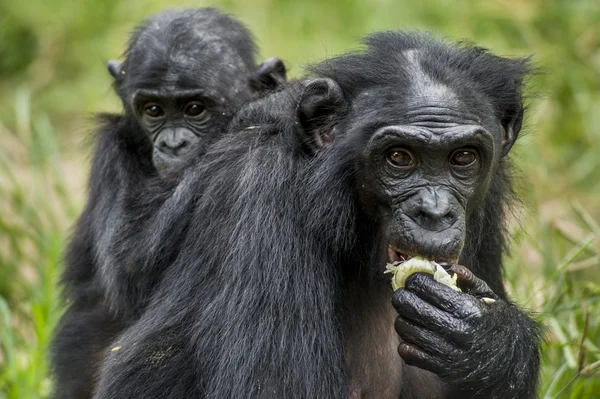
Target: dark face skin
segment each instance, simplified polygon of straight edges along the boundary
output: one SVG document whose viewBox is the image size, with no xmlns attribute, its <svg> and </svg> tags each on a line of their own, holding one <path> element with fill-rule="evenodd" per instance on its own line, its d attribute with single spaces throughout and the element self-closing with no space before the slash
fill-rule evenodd
<svg viewBox="0 0 600 399">
<path fill-rule="evenodd" d="M 486 192 L 497 158 L 497 144 L 491 131 L 495 127 L 482 125 L 476 115 L 466 111 L 465 106 L 456 98 L 441 100 L 439 90 L 427 89 L 417 104 L 399 104 L 397 117 L 389 118 L 386 112 L 361 153 L 360 179 L 368 189 L 362 193 L 362 199 L 373 216 L 381 219 L 389 245 L 388 256 L 390 263 L 418 255 L 441 262 L 457 263 L 465 241 L 467 218 Z"/>
<path fill-rule="evenodd" d="M 202 91 L 177 91 L 169 95 L 146 90 L 140 90 L 134 95 L 132 107 L 139 123 L 154 144 L 153 160 L 156 167 L 162 171 L 172 169 L 179 163 L 184 163 L 185 155 L 202 143 L 208 143 L 210 138 L 218 134 L 218 130 L 227 111 L 225 106 L 204 95 Z"/>
</svg>

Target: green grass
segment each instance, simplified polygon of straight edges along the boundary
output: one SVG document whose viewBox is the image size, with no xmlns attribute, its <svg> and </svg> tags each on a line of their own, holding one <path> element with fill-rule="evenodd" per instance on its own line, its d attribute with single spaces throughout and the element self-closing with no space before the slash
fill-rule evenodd
<svg viewBox="0 0 600 399">
<path fill-rule="evenodd" d="M 40 115 L 32 118 L 28 91 L 22 90 L 15 95 L 16 131 L 7 131 L 6 126 L 0 125 L 3 146 L 0 150 L 0 229 L 0 313 L 0 398 L 30 398 L 43 397 L 49 392 L 50 382 L 47 377 L 46 355 L 53 328 L 60 314 L 57 281 L 61 268 L 61 255 L 68 226 L 76 215 L 77 209 L 70 200 L 63 176 L 56 137 L 47 117 Z"/>
<path fill-rule="evenodd" d="M 333 2 L 284 0 L 228 1 L 213 3 L 239 15 L 256 34 L 264 56 L 282 56 L 297 77 L 305 63 L 355 47 L 357 37 L 374 30 L 400 27 L 430 29 L 455 38 L 464 38 L 491 48 L 498 54 L 522 56 L 532 54 L 542 73 L 530 82 L 536 95 L 531 101 L 526 129 L 513 155 L 521 171 L 519 189 L 526 205 L 516 209 L 510 223 L 514 239 L 505 275 L 510 294 L 520 305 L 535 312 L 547 329 L 540 398 L 598 398 L 600 393 L 600 23 L 600 4 L 589 0 L 559 1 L 449 1 L 338 0 Z M 0 1 L 0 399 L 45 398 L 51 388 L 46 361 L 48 342 L 61 310 L 56 283 L 60 274 L 62 252 L 69 229 L 82 207 L 88 148 L 81 145 L 88 136 L 90 112 L 119 109 L 119 104 L 111 89 L 104 62 L 121 54 L 129 30 L 148 14 L 173 3 L 162 0 L 131 2 L 121 0 L 68 2 L 57 0 L 33 0 L 26 2 Z"/>
</svg>

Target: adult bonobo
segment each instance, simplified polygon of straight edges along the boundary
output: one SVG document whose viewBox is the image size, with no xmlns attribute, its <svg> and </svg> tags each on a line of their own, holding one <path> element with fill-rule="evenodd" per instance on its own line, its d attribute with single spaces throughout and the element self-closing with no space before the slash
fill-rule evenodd
<svg viewBox="0 0 600 399">
<path fill-rule="evenodd" d="M 170 195 L 148 193 L 143 200 L 161 205 L 173 199 L 195 198 L 193 209 L 184 209 L 189 221 L 179 255 L 169 267 L 144 314 L 115 341 L 101 372 L 95 398 L 406 398 L 534 398 L 539 364 L 539 328 L 527 315 L 508 300 L 501 279 L 504 240 L 503 217 L 510 189 L 507 155 L 520 130 L 523 115 L 522 86 L 529 69 L 526 60 L 501 58 L 475 47 L 446 44 L 423 34 L 381 33 L 368 37 L 366 50 L 324 62 L 313 69 L 316 79 L 298 83 L 242 108 L 231 124 L 231 133 L 212 145 Z M 456 292 L 420 273 L 409 277 L 405 288 L 392 293 L 388 276 L 383 274 L 386 262 L 416 255 L 468 266 L 453 266 L 463 292 Z M 164 219 L 177 219 L 178 208 L 171 207 Z"/>
<path fill-rule="evenodd" d="M 237 20 L 214 9 L 167 10 L 151 18 L 134 33 L 123 64 L 113 61 L 109 62 L 109 70 L 115 79 L 114 85 L 123 102 L 125 111 L 123 115 L 105 115 L 101 117 L 90 180 L 89 201 L 79 220 L 66 256 L 67 267 L 63 278 L 66 299 L 70 301 L 69 307 L 59 326 L 53 346 L 52 362 L 56 381 L 56 396 L 60 398 L 89 398 L 94 388 L 95 374 L 109 344 L 123 327 L 135 319 L 143 307 L 162 271 L 175 258 L 178 248 L 178 239 L 185 231 L 185 203 L 175 201 L 166 204 L 181 212 L 174 229 L 166 231 L 159 246 L 160 259 L 149 248 L 159 236 L 154 227 L 154 222 L 164 228 L 159 211 L 154 212 L 156 219 L 141 220 L 132 206 L 130 198 L 143 198 L 145 190 L 156 186 L 167 191 L 181 178 L 181 168 L 187 156 L 200 156 L 206 146 L 218 136 L 240 104 L 276 86 L 285 79 L 285 68 L 280 60 L 273 58 L 258 66 L 255 62 L 256 47 L 248 30 Z M 147 223 L 146 229 L 140 229 L 140 223 Z"/>
</svg>

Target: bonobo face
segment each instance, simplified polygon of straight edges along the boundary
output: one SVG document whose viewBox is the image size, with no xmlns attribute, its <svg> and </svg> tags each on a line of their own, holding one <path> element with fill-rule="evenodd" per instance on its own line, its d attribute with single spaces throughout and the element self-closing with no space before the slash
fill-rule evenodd
<svg viewBox="0 0 600 399">
<path fill-rule="evenodd" d="M 406 77 L 393 83 L 368 86 L 348 96 L 334 79 L 316 79 L 307 84 L 297 109 L 299 124 L 306 133 L 302 136 L 303 146 L 311 152 L 330 145 L 332 154 L 344 162 L 352 162 L 346 167 L 352 169 L 360 208 L 370 223 L 380 231 L 375 234 L 383 238 L 382 249 L 391 263 L 419 255 L 437 261 L 457 262 L 464 246 L 469 219 L 477 208 L 483 205 L 492 178 L 502 157 L 507 154 L 514 142 L 521 124 L 522 108 L 518 101 L 510 102 L 510 108 L 498 110 L 488 98 L 478 91 L 478 86 L 462 80 L 457 88 L 434 81 L 408 62 Z"/>
<path fill-rule="evenodd" d="M 157 92 L 149 90 L 138 90 L 132 100 L 132 108 L 140 125 L 154 143 L 153 162 L 160 171 L 174 168 L 176 164 L 184 162 L 185 156 L 202 144 L 207 144 L 220 133 L 221 128 L 227 115 L 227 109 L 224 105 L 206 96 L 202 91 L 184 90 L 169 92 Z"/>
<path fill-rule="evenodd" d="M 117 86 L 129 112 L 133 113 L 139 124 L 154 144 L 153 161 L 158 170 L 163 173 L 177 169 L 186 163 L 187 157 L 201 153 L 203 147 L 207 147 L 223 130 L 229 120 L 239 106 L 261 92 L 271 90 L 285 82 L 286 71 L 283 62 L 277 58 L 270 58 L 253 70 L 240 59 L 228 64 L 228 68 L 223 69 L 218 57 L 224 57 L 221 52 L 211 59 L 205 53 L 199 62 L 187 55 L 178 59 L 174 64 L 173 71 L 164 68 L 162 61 L 145 65 L 134 65 L 127 71 L 123 65 L 116 61 L 110 61 L 108 65 L 109 72 L 117 79 Z"/>
<path fill-rule="evenodd" d="M 374 118 L 381 117 L 359 157 L 357 173 L 361 200 L 367 212 L 381 222 L 388 245 L 388 260 L 392 262 L 418 255 L 439 261 L 457 262 L 464 244 L 467 217 L 484 197 L 497 159 L 497 141 L 493 138 L 499 129 L 492 126 L 488 128 L 481 123 L 481 119 L 457 99 L 443 92 L 436 95 L 420 96 L 418 100 L 400 103 L 393 114 L 389 109 L 373 113 Z"/>
<path fill-rule="evenodd" d="M 272 89 L 285 81 L 285 65 L 277 58 L 272 58 L 257 66 L 255 62 L 256 47 L 248 30 L 235 19 L 214 9 L 197 9 L 193 10 L 166 10 L 147 20 L 134 34 L 128 48 L 124 62 L 109 61 L 108 70 L 115 79 L 115 87 L 130 117 L 134 117 L 154 144 L 153 158 L 155 165 L 161 173 L 180 169 L 190 156 L 200 155 L 207 146 L 222 133 L 225 125 L 240 105 L 254 97 L 259 92 Z"/>
</svg>

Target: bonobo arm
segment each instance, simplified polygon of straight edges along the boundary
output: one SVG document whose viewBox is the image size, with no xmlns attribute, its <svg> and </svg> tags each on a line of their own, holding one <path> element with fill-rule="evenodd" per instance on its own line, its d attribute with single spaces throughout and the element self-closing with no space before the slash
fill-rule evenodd
<svg viewBox="0 0 600 399">
<path fill-rule="evenodd" d="M 186 231 L 186 215 L 193 198 L 192 194 L 183 197 L 175 188 L 179 179 L 186 180 L 185 175 L 169 180 L 159 178 L 151 158 L 152 144 L 143 131 L 126 117 L 111 117 L 106 119 L 97 141 L 90 179 L 90 203 L 88 207 L 90 226 L 93 232 L 95 262 L 98 266 L 97 275 L 100 285 L 104 288 L 107 301 L 113 312 L 124 317 L 137 314 L 145 305 L 148 296 L 166 266 L 171 263 L 178 251 L 180 238 Z"/>
<path fill-rule="evenodd" d="M 507 300 L 496 295 L 483 280 L 476 277 L 466 267 L 455 265 L 451 268 L 458 276 L 458 285 L 464 292 L 457 292 L 423 274 L 414 274 L 407 279 L 405 289 L 396 290 L 392 303 L 399 313 L 394 326 L 403 341 L 398 348 L 399 353 L 407 364 L 419 367 L 438 374 L 449 386 L 448 398 L 535 398 L 538 378 L 539 360 L 540 328 L 529 316 Z M 493 303 L 483 302 L 484 297 L 495 299 Z"/>
</svg>

